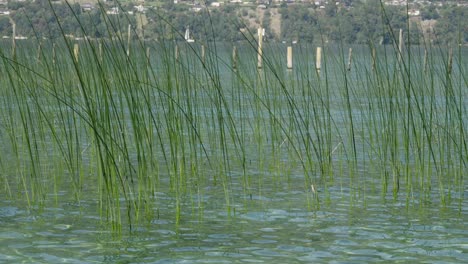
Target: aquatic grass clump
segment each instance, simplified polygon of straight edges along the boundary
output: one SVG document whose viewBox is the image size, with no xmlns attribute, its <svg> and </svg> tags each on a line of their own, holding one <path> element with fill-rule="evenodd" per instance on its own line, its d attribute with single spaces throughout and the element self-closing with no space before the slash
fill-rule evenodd
<svg viewBox="0 0 468 264">
<path fill-rule="evenodd" d="M 252 36 L 246 36 L 246 43 L 236 43 L 237 54 L 232 58 L 233 45 L 214 42 L 149 41 L 136 36 L 131 27 L 127 36 L 117 30 L 132 21 L 108 19 L 107 32 L 112 38 L 72 40 L 62 30 L 62 38 L 52 42 L 35 39 L 18 45 L 14 58 L 6 48 L 2 55 L 1 72 L 8 77 L 1 80 L 3 110 L 0 116 L 4 152 L 12 154 L 1 158 L 2 178 L 9 197 L 25 197 L 30 205 L 36 202 L 47 203 L 53 193 L 55 203 L 62 197 L 59 192 L 64 189 L 70 190 L 72 199 L 78 202 L 91 196 L 98 201 L 103 216 L 117 232 L 126 224 L 133 225 L 159 218 L 161 203 L 174 202 L 171 216 L 177 224 L 183 223 L 182 212 L 190 210 L 194 216 L 203 219 L 204 208 L 209 206 L 211 193 L 223 193 L 223 201 L 218 201 L 232 217 L 254 204 L 252 197 L 264 197 L 264 187 L 273 185 L 278 190 L 290 190 L 305 196 L 304 210 L 319 210 L 336 186 L 355 192 L 350 197 L 353 204 L 364 201 L 369 192 L 381 192 L 383 200 L 398 200 L 403 196 L 407 204 L 422 206 L 434 202 L 434 189 L 441 205 L 447 205 L 455 199 L 462 201 L 467 158 L 465 92 L 467 85 L 462 47 L 454 55 L 431 45 L 399 49 L 396 37 L 392 46 L 353 46 L 354 59 L 350 68 L 344 46 L 322 43 L 323 61 L 319 72 L 315 65 L 315 47 L 310 44 L 294 44 L 295 60 L 292 71 L 285 68 L 284 44 L 270 43 L 264 44 L 262 69 L 257 68 L 257 43 Z M 172 35 L 182 34 L 169 26 Z M 427 59 L 422 59 L 416 54 L 427 54 Z"/>
</svg>

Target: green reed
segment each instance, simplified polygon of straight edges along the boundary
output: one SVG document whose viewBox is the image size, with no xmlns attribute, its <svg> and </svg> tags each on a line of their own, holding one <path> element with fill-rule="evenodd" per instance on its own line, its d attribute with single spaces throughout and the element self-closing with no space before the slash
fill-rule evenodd
<svg viewBox="0 0 468 264">
<path fill-rule="evenodd" d="M 189 211 L 201 218 L 210 193 L 223 193 L 224 201 L 220 202 L 230 216 L 235 216 L 239 204 L 249 205 L 253 195 L 263 196 L 266 185 L 279 189 L 300 190 L 307 195 L 306 209 L 318 210 L 323 202 L 330 199 L 329 187 L 338 185 L 353 190 L 352 203 L 364 200 L 369 192 L 381 191 L 383 200 L 404 198 L 408 206 L 432 203 L 435 189 L 441 205 L 449 205 L 454 198 L 461 202 L 464 189 L 464 175 L 467 159 L 465 92 L 467 85 L 465 51 L 461 46 L 450 53 L 442 47 L 424 46 L 407 46 L 403 53 L 398 51 L 396 36 L 393 45 L 354 47 L 352 67 L 348 70 L 345 44 L 334 46 L 323 43 L 323 62 L 321 72 L 315 70 L 315 44 L 294 45 L 294 70 L 285 70 L 285 45 L 267 42 L 263 55 L 263 69 L 257 69 L 256 41 L 246 35 L 246 43 L 238 43 L 235 69 L 230 56 L 233 45 L 213 42 L 204 43 L 205 55 L 201 55 L 201 44 L 172 41 L 157 42 L 134 38 L 129 48 L 125 37 L 117 32 L 115 23 L 128 23 L 109 20 L 107 31 L 115 38 L 77 41 L 66 38 L 54 41 L 28 41 L 18 45 L 16 57 L 11 57 L 8 47 L 3 49 L 1 71 L 5 77 L 1 81 L 3 110 L 0 119 L 4 152 L 10 154 L 0 160 L 5 190 L 10 198 L 24 197 L 30 205 L 46 203 L 52 194 L 56 203 L 63 198 L 61 191 L 71 186 L 73 201 L 92 198 L 97 201 L 103 217 L 118 232 L 126 222 L 129 226 L 159 217 L 159 208 L 169 201 L 173 203 L 173 217 L 178 224 L 184 221 L 182 212 Z M 169 200 L 157 198 L 163 192 Z M 299 186 L 294 178 L 304 179 Z M 75 44 L 80 48 L 75 58 Z"/>
</svg>

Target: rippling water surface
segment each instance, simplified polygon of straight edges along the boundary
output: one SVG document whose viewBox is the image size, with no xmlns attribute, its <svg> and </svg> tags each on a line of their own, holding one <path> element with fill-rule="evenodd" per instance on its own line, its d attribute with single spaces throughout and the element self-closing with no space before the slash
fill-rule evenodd
<svg viewBox="0 0 468 264">
<path fill-rule="evenodd" d="M 342 263 L 393 262 L 468 263 L 468 230 L 465 225 L 468 220 L 468 203 L 450 205 L 445 208 L 407 204 L 403 201 L 382 198 L 379 194 L 369 195 L 364 199 L 355 199 L 348 191 L 340 189 L 329 189 L 331 200 L 316 210 L 305 210 L 306 192 L 281 190 L 240 199 L 235 212 L 229 215 L 225 209 L 218 208 L 220 198 L 214 195 L 207 198 L 207 205 L 202 216 L 193 210 L 184 213 L 181 224 L 177 226 L 170 206 L 171 202 L 163 192 L 158 194 L 165 202 L 157 208 L 159 216 L 147 224 L 139 226 L 130 236 L 127 231 L 120 237 L 111 234 L 100 222 L 95 201 L 82 201 L 79 205 L 69 202 L 59 203 L 54 207 L 27 210 L 5 201 L 0 202 L 0 262 L 11 263 L 29 262 L 60 263 L 247 263 Z"/>
<path fill-rule="evenodd" d="M 454 106 L 446 109 L 446 115 L 437 112 L 444 107 L 444 99 L 434 95 L 428 96 L 430 118 L 443 124 L 432 124 L 434 130 L 426 139 L 434 142 L 425 143 L 426 136 L 422 136 L 423 123 L 425 109 L 419 109 L 406 121 L 390 126 L 393 131 L 389 139 L 377 140 L 366 137 L 387 137 L 385 130 L 376 127 L 391 117 L 397 119 L 400 115 L 388 115 L 379 103 L 386 103 L 378 93 L 361 98 L 356 95 L 352 114 L 356 127 L 356 146 L 362 146 L 363 152 L 356 153 L 357 164 L 356 180 L 347 176 L 335 175 L 346 173 L 335 172 L 334 178 L 342 177 L 346 183 L 339 182 L 327 183 L 328 189 L 321 187 L 322 176 L 317 176 L 317 189 L 320 200 L 320 206 L 308 204 L 312 195 L 309 187 L 306 191 L 303 172 L 296 173 L 294 163 L 298 163 L 298 157 L 290 153 L 309 155 L 312 161 L 316 158 L 303 143 L 310 143 L 317 138 L 322 139 L 334 146 L 330 153 L 318 150 L 318 156 L 333 154 L 340 145 L 350 145 L 348 111 L 344 102 L 343 90 L 330 89 L 330 109 L 320 110 L 323 102 L 315 97 L 325 85 L 317 88 L 311 93 L 299 89 L 285 97 L 281 86 L 276 87 L 277 91 L 268 97 L 258 99 L 259 94 L 251 95 L 232 94 L 226 97 L 228 102 L 232 101 L 233 106 L 229 115 L 224 116 L 223 108 L 217 109 L 221 114 L 216 114 L 213 107 L 219 104 L 217 100 L 209 98 L 217 93 L 206 92 L 207 88 L 196 91 L 201 103 L 195 102 L 195 119 L 201 118 L 200 127 L 211 126 L 213 121 L 228 117 L 239 121 L 240 131 L 229 131 L 223 136 L 228 137 L 239 132 L 242 138 L 241 147 L 246 156 L 241 158 L 250 165 L 238 169 L 234 160 L 230 165 L 237 175 L 232 176 L 247 174 L 254 180 L 248 187 L 242 185 L 242 178 L 231 182 L 227 180 L 222 183 L 230 186 L 224 190 L 230 192 L 227 206 L 222 186 L 213 184 L 203 170 L 204 164 L 197 164 L 204 179 L 195 189 L 193 182 L 187 180 L 189 194 L 181 194 L 182 204 L 182 214 L 180 223 L 176 224 L 174 193 L 164 192 L 163 186 L 159 189 L 150 208 L 154 218 L 140 220 L 139 224 L 130 232 L 125 224 L 121 236 L 112 233 L 104 220 L 105 215 L 99 207 L 97 189 L 102 187 L 79 186 L 72 190 L 61 189 L 58 195 L 50 198 L 43 207 L 36 205 L 28 206 L 21 193 L 27 186 L 22 180 L 27 177 L 29 170 L 17 170 L 17 164 L 22 164 L 22 151 L 31 150 L 31 145 L 21 147 L 16 161 L 8 159 L 10 149 L 15 149 L 9 136 L 2 130 L 0 141 L 5 146 L 0 167 L 6 167 L 0 176 L 0 185 L 6 185 L 0 192 L 0 263 L 373 263 L 377 262 L 424 263 L 468 263 L 468 185 L 462 179 L 463 172 L 458 173 L 456 164 L 447 164 L 452 157 L 460 158 L 466 154 L 466 148 L 456 146 L 456 139 L 441 129 L 454 127 L 455 120 L 445 123 L 445 118 L 460 110 Z M 402 180 L 414 181 L 413 185 L 422 184 L 426 193 L 418 195 L 416 186 L 412 191 L 401 190 L 397 198 L 382 194 L 382 179 L 365 170 L 372 167 L 373 159 L 379 159 L 376 166 L 403 166 L 416 160 L 415 153 L 422 156 L 422 165 L 426 162 L 433 166 L 432 161 L 442 168 L 446 165 L 448 169 L 442 169 L 440 175 L 423 177 L 424 172 L 414 171 L 422 175 L 412 177 L 410 168 Z M 184 131 L 162 146 L 160 155 L 164 152 L 164 147 L 178 149 L 184 156 L 197 147 L 198 141 L 184 141 L 190 129 L 183 126 L 195 126 L 190 121 L 180 125 Z M 85 165 L 97 157 L 90 153 L 90 139 L 77 137 L 83 148 L 77 148 Z M 365 68 L 357 71 L 353 69 L 349 76 L 353 87 L 359 87 L 368 79 Z M 224 137 L 210 139 L 218 131 L 209 127 L 202 137 L 207 148 L 216 148 L 218 139 L 228 142 Z M 411 121 L 418 124 L 411 128 L 416 135 L 409 132 L 399 143 L 402 148 L 392 147 L 401 135 L 398 131 Z M 397 99 L 394 110 L 403 111 L 400 116 L 406 116 L 406 97 L 402 99 L 389 97 L 389 106 Z M 39 170 L 46 176 L 63 174 L 63 165 L 49 166 L 59 172 L 48 172 L 49 165 L 44 162 Z M 159 128 L 172 135 L 171 122 L 164 123 L 166 110 L 162 110 L 153 117 L 168 127 Z M 191 111 L 192 103 L 185 105 L 183 95 L 179 105 L 173 118 Z M 439 187 L 444 192 L 445 185 L 451 186 L 450 195 L 446 195 L 447 205 L 441 205 Z M 297 147 L 282 153 L 287 138 L 292 137 L 291 147 L 298 134 Z M 247 81 L 256 82 L 258 76 L 255 61 L 250 75 L 245 73 Z M 263 114 L 257 109 L 263 103 L 272 104 L 276 116 L 274 120 L 270 115 L 271 109 L 263 109 Z M 429 155 L 423 155 L 430 143 L 441 150 Z M 333 82 L 342 82 L 340 78 L 327 77 L 326 87 L 333 87 Z M 268 144 L 276 148 L 277 157 L 268 162 L 270 153 Z M 339 127 L 334 134 L 334 128 L 315 128 L 310 132 L 308 126 L 327 125 Z M 16 177 L 19 186 L 6 187 L 9 177 Z M 311 116 L 304 126 L 296 124 L 301 115 Z M 27 107 L 21 108 L 21 102 L 5 104 L 9 107 L 17 107 L 29 112 L 29 100 Z M 22 127 L 9 133 L 19 138 L 25 137 L 23 132 L 15 134 L 26 129 Z M 134 153 L 133 138 L 126 146 L 132 160 Z M 387 144 L 368 151 L 368 140 L 378 144 Z M 345 163 L 350 161 L 347 154 L 336 158 L 337 163 Z M 79 202 L 68 199 L 79 189 L 81 197 Z M 405 144 L 417 144 L 418 150 L 402 150 Z M 179 165 L 177 150 L 168 166 Z M 158 185 L 169 185 L 167 177 L 161 175 Z M 442 181 L 429 184 L 430 179 L 441 179 L 446 176 L 448 183 Z M 463 92 L 467 81 L 453 86 Z M 403 161 L 385 163 L 387 158 L 399 159 L 400 154 Z M 256 170 L 261 166 L 266 167 L 255 174 L 250 175 L 248 169 Z M 45 146 L 35 150 L 41 155 L 49 150 Z M 270 166 L 275 175 L 261 175 Z M 57 183 L 44 183 L 38 180 L 38 184 L 45 185 L 62 184 L 57 175 Z M 66 127 L 80 132 L 81 124 Z M 102 175 L 93 172 L 88 176 L 95 180 Z M 301 88 L 308 88 L 310 84 L 292 83 Z M 14 125 L 16 121 L 8 117 L 4 123 Z M 280 179 L 286 173 L 298 175 L 295 177 Z M 58 119 L 64 121 L 76 122 L 75 117 Z M 366 93 L 369 91 L 353 88 L 352 92 Z M 290 107 L 290 99 L 297 99 L 297 105 Z M 95 169 L 91 166 L 79 174 L 84 174 Z M 121 130 L 110 129 L 110 133 L 122 134 Z M 322 121 L 321 117 L 328 119 L 329 113 L 335 120 Z M 145 116 L 145 112 L 138 110 L 133 114 Z M 77 102 L 75 111 L 81 112 L 81 105 Z M 263 129 L 272 129 L 271 135 L 264 133 Z M 237 155 L 238 145 L 229 155 Z M 221 127 L 233 125 L 224 120 Z M 373 157 L 377 151 L 382 151 L 381 157 Z M 445 80 L 446 71 L 442 71 L 442 84 Z M 222 150 L 214 149 L 214 158 Z M 254 88 L 248 85 L 243 90 L 249 91 Z M 263 142 L 256 144 L 249 144 L 257 139 Z M 459 152 L 449 153 L 457 148 L 464 149 Z M 456 176 L 444 175 L 452 170 Z M 66 138 L 73 136 L 64 129 Z M 305 60 L 302 64 L 313 63 L 313 60 Z M 463 134 L 454 133 L 456 137 L 464 138 Z M 83 185 L 96 183 L 83 180 Z M 423 116 L 421 120 L 412 120 L 419 115 Z M 154 140 L 154 149 L 161 147 Z M 408 183 L 400 188 L 412 188 Z M 315 134 L 305 137 L 302 132 Z M 341 73 L 341 65 L 334 70 Z M 84 126 L 85 134 L 89 133 L 88 127 Z M 39 160 L 53 158 L 46 155 Z M 164 102 L 165 97 L 154 102 Z M 43 146 L 37 138 L 36 145 Z M 139 144 L 143 145 L 147 142 L 142 139 Z M 354 72 L 360 73 L 353 80 Z M 225 82 L 235 84 L 234 79 Z M 395 88 L 398 84 L 392 84 L 389 88 Z M 56 152 L 56 156 L 62 156 L 62 152 Z M 27 166 L 29 154 L 25 154 Z M 46 140 L 50 136 L 44 136 L 40 139 Z M 278 144 L 269 143 L 279 139 Z M 449 93 L 442 89 L 442 95 Z M 419 102 L 426 102 L 423 96 Z M 451 146 L 443 147 L 449 141 Z M 174 168 L 173 173 L 178 174 L 178 170 Z M 5 103 L 11 101 L 6 96 Z M 116 137 L 118 145 L 121 137 Z M 438 186 L 431 191 L 430 186 Z M 198 85 L 199 80 L 192 80 Z M 190 162 L 184 163 L 189 168 Z M 36 116 L 31 114 L 30 120 Z M 61 110 L 67 115 L 67 110 Z M 204 154 L 198 154 L 200 159 Z"/>
</svg>

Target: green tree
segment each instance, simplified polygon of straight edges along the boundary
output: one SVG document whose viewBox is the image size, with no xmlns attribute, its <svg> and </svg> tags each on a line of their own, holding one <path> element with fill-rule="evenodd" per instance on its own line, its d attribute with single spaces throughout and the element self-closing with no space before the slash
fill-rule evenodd
<svg viewBox="0 0 468 264">
<path fill-rule="evenodd" d="M 423 20 L 427 20 L 436 19 L 440 18 L 440 17 L 437 10 L 435 5 L 427 5 L 429 6 L 425 6 L 420 10 L 421 14 L 421 19 Z"/>
<path fill-rule="evenodd" d="M 299 40 L 309 42 L 313 42 L 316 28 L 317 30 L 317 20 L 318 20 L 314 11 L 307 8 L 304 8 L 298 5 L 293 5 L 286 8 L 281 8 L 280 11 L 282 21 L 281 22 L 281 38 L 288 41 Z"/>
<path fill-rule="evenodd" d="M 12 27 L 9 18 L 6 16 L 1 16 L 0 19 L 0 34 L 3 36 L 11 36 L 12 32 Z"/>
<path fill-rule="evenodd" d="M 435 42 L 439 44 L 448 44 L 452 43 L 457 44 L 465 42 L 465 44 L 468 40 L 468 8 L 466 7 L 449 6 L 442 10 L 441 11 L 441 16 L 438 20 L 436 24 L 434 29 L 436 37 Z"/>
</svg>

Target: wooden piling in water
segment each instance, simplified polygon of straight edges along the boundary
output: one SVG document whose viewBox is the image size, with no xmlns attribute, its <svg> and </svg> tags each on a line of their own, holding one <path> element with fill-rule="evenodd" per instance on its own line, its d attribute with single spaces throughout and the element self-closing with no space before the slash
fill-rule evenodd
<svg viewBox="0 0 468 264">
<path fill-rule="evenodd" d="M 73 48 L 74 54 L 75 62 L 78 62 L 79 54 L 79 47 L 78 43 L 75 43 L 74 46 L 74 50 Z"/>
<path fill-rule="evenodd" d="M 56 57 L 56 43 L 54 42 L 52 46 L 52 64 L 55 65 Z"/>
<path fill-rule="evenodd" d="M 316 52 L 316 69 L 319 74 L 321 70 L 321 65 L 322 49 L 321 47 L 317 47 Z"/>
<path fill-rule="evenodd" d="M 102 64 L 103 60 L 103 52 L 102 45 L 102 41 L 100 41 L 98 47 L 98 52 L 99 60 Z"/>
<path fill-rule="evenodd" d="M 398 54 L 398 62 L 402 62 L 403 46 L 403 31 L 401 28 L 399 31 L 399 37 Z"/>
<path fill-rule="evenodd" d="M 424 50 L 424 55 L 423 68 L 423 72 L 426 72 L 427 71 L 428 57 L 427 59 L 428 54 L 427 53 L 427 49 Z"/>
<path fill-rule="evenodd" d="M 150 72 L 151 74 L 151 70 L 150 53 L 150 47 L 146 47 L 146 63 L 145 67 L 146 71 L 145 70 L 146 74 L 146 79 L 147 77 L 148 81 L 151 75 Z"/>
<path fill-rule="evenodd" d="M 371 65 L 372 71 L 374 71 L 376 67 L 376 52 L 375 48 L 372 48 L 372 50 L 371 54 L 372 60 Z"/>
<path fill-rule="evenodd" d="M 147 65 L 151 64 L 150 63 L 150 49 L 148 46 L 146 49 L 146 55 Z"/>
<path fill-rule="evenodd" d="M 43 42 L 39 42 L 37 52 L 37 61 L 40 62 L 41 55 L 42 43 Z"/>
<path fill-rule="evenodd" d="M 238 47 L 234 46 L 232 52 L 232 68 L 235 69 L 237 68 L 237 48 Z"/>
<path fill-rule="evenodd" d="M 352 48 L 349 48 L 348 56 L 348 60 L 347 69 L 349 71 L 351 71 L 352 59 Z"/>
<path fill-rule="evenodd" d="M 128 27 L 127 42 L 127 57 L 129 57 L 130 53 L 130 48 L 131 32 L 131 26 L 129 23 Z"/>
<path fill-rule="evenodd" d="M 16 25 L 14 22 L 12 25 L 12 57 L 15 58 L 16 56 Z"/>
<path fill-rule="evenodd" d="M 453 48 L 451 48 L 450 47 L 448 56 L 447 69 L 447 73 L 450 74 L 452 73 L 453 57 Z"/>
<path fill-rule="evenodd" d="M 175 47 L 175 60 L 178 61 L 179 57 L 179 52 L 177 44 Z"/>
<path fill-rule="evenodd" d="M 205 62 L 205 46 L 203 45 L 201 45 L 201 58 L 203 65 Z"/>
<path fill-rule="evenodd" d="M 293 66 L 293 59 L 292 46 L 288 46 L 287 49 L 287 69 L 292 70 Z"/>
<path fill-rule="evenodd" d="M 262 68 L 262 51 L 263 33 L 263 28 L 261 27 L 259 28 L 258 29 L 258 47 L 257 62 L 257 66 L 258 68 Z"/>
</svg>

